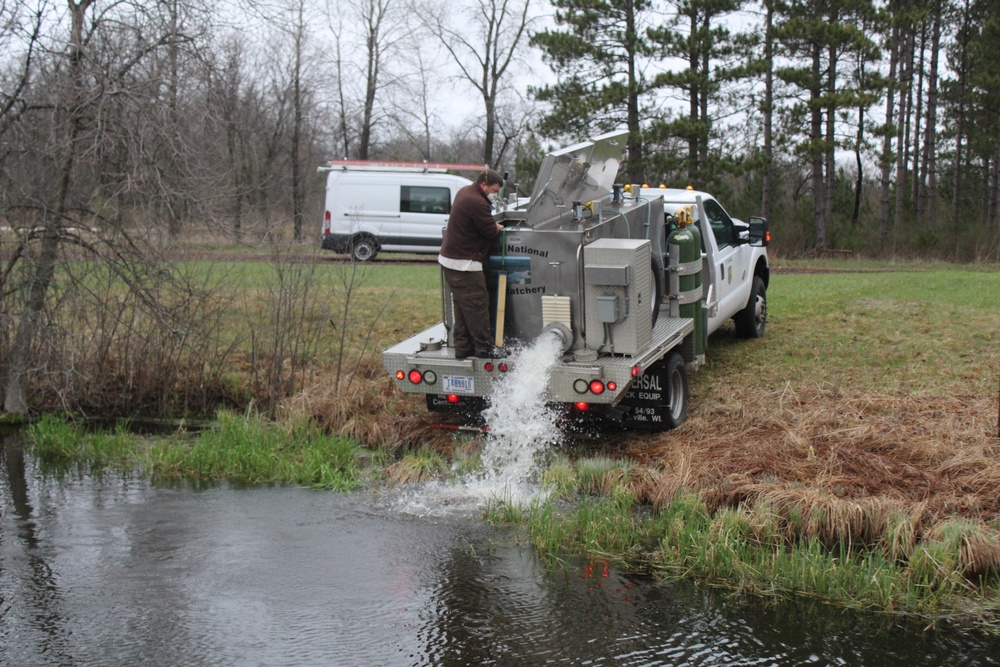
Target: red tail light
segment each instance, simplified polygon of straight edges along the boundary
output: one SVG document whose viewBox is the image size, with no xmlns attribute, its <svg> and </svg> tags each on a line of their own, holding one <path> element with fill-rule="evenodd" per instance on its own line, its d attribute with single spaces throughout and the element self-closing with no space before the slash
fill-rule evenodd
<svg viewBox="0 0 1000 667">
<path fill-rule="evenodd" d="M 581 412 L 586 412 L 589 408 L 589 404 L 585 402 L 578 402 L 574 404 L 574 405 L 577 410 Z"/>
<path fill-rule="evenodd" d="M 418 370 L 414 369 L 409 372 L 409 381 L 414 384 L 419 384 L 422 380 L 422 373 Z"/>
<path fill-rule="evenodd" d="M 590 384 L 590 390 L 593 394 L 598 395 L 602 394 L 605 390 L 605 384 L 599 380 L 593 380 Z"/>
</svg>

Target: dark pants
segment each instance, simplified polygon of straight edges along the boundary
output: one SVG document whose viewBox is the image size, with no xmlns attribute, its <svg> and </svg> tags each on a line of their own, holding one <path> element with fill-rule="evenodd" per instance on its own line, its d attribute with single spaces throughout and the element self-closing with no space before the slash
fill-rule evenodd
<svg viewBox="0 0 1000 667">
<path fill-rule="evenodd" d="M 489 310 L 489 298 L 484 271 L 457 271 L 446 267 L 442 267 L 446 281 L 451 291 L 454 307 L 454 316 L 453 337 L 456 356 L 461 357 L 475 356 L 480 357 L 488 357 L 492 348 L 493 336 Z"/>
</svg>

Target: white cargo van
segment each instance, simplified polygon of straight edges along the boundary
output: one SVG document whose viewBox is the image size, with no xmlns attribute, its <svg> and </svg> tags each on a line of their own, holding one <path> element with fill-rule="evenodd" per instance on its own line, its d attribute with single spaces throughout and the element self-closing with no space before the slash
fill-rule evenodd
<svg viewBox="0 0 1000 667">
<path fill-rule="evenodd" d="M 467 178 L 444 172 L 451 170 L 480 171 L 484 165 L 425 163 L 408 163 L 335 160 L 319 169 L 328 172 L 321 248 L 350 254 L 355 261 L 370 261 L 381 251 L 436 254 L 440 248 L 443 230 L 447 223 L 452 203 L 458 190 L 472 182 Z"/>
</svg>

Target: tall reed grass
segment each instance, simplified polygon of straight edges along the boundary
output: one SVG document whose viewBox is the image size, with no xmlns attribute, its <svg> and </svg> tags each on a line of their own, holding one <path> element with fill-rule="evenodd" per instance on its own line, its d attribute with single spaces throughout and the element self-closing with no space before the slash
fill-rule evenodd
<svg viewBox="0 0 1000 667">
<path fill-rule="evenodd" d="M 599 457 L 574 462 L 559 458 L 543 477 L 559 493 L 520 509 L 501 505 L 488 512 L 488 520 L 520 527 L 541 557 L 552 561 L 580 552 L 618 560 L 625 565 L 669 578 L 685 577 L 760 595 L 805 595 L 846 607 L 882 610 L 924 616 L 958 615 L 990 628 L 1000 612 L 1000 534 L 992 524 L 958 519 L 948 520 L 927 531 L 918 533 L 916 519 L 899 507 L 887 509 L 878 503 L 858 503 L 831 510 L 821 505 L 806 508 L 766 496 L 734 506 L 711 507 L 701 492 L 674 488 L 669 500 L 655 505 L 636 503 L 635 489 L 649 494 L 649 487 L 664 476 L 640 467 L 627 465 L 629 476 L 611 458 Z M 595 493 L 595 480 L 615 480 Z"/>
</svg>

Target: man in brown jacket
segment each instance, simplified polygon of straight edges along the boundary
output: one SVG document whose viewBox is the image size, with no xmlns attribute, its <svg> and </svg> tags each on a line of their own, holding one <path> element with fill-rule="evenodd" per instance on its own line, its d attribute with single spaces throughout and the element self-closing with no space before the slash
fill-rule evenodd
<svg viewBox="0 0 1000 667">
<path fill-rule="evenodd" d="M 487 169 L 479 174 L 475 182 L 459 190 L 453 203 L 438 260 L 452 295 L 454 310 L 453 340 L 457 359 L 472 356 L 483 358 L 497 356 L 498 352 L 493 348 L 488 295 L 484 268 L 493 241 L 504 228 L 493 217 L 489 195 L 498 193 L 503 183 L 502 175 L 491 169 Z"/>
</svg>

